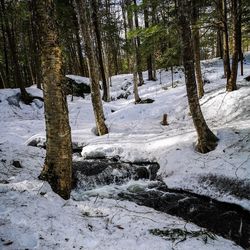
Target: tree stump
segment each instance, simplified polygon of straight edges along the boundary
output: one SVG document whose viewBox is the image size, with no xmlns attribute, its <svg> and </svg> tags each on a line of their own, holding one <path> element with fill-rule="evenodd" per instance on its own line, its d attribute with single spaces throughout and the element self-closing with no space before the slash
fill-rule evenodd
<svg viewBox="0 0 250 250">
<path fill-rule="evenodd" d="M 165 126 L 169 125 L 168 121 L 167 120 L 167 114 L 163 114 L 163 118 L 161 122 L 161 125 Z"/>
</svg>

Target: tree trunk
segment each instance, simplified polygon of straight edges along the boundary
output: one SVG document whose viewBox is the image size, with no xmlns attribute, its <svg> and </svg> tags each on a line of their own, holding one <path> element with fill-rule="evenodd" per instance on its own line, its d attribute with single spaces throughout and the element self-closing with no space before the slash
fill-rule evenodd
<svg viewBox="0 0 250 250">
<path fill-rule="evenodd" d="M 97 44 L 98 56 L 98 61 L 101 75 L 102 79 L 103 91 L 103 95 L 102 99 L 107 102 L 109 102 L 110 101 L 109 84 L 106 73 L 105 68 L 103 54 L 103 48 L 101 40 L 101 37 L 98 13 L 98 6 L 96 0 L 91 0 L 92 15 L 93 29 L 94 27 L 95 36 Z"/>
<path fill-rule="evenodd" d="M 189 15 L 190 13 L 190 0 L 178 0 L 178 20 L 180 29 L 182 45 L 183 60 L 185 72 L 185 77 L 187 93 L 190 110 L 192 117 L 197 133 L 198 137 L 198 141 L 196 145 L 196 150 L 202 153 L 206 153 L 210 151 L 215 149 L 218 139 L 211 131 L 208 127 L 204 118 L 201 110 L 197 93 L 196 83 L 195 79 L 194 60 L 194 56 L 192 43 L 190 23 Z"/>
<path fill-rule="evenodd" d="M 223 28 L 224 26 L 223 15 L 222 0 L 216 0 L 215 8 L 217 9 L 217 18 L 219 22 L 218 23 L 217 31 L 216 52 L 216 57 L 221 57 L 219 58 L 223 59 Z M 226 76 L 226 71 L 224 73 Z"/>
<path fill-rule="evenodd" d="M 217 32 L 216 47 L 216 57 L 218 57 L 222 59 L 223 57 L 223 50 L 222 39 L 223 41 L 222 37 L 221 32 L 222 34 L 221 29 L 222 28 L 218 27 Z"/>
<path fill-rule="evenodd" d="M 124 0 L 122 2 L 121 9 L 122 7 L 122 10 L 123 24 L 125 36 L 126 45 L 130 44 L 129 43 L 128 34 L 127 22 L 126 13 L 126 5 L 124 1 Z M 128 48 L 126 48 L 126 53 L 127 51 L 126 55 L 127 67 L 129 73 L 130 69 L 132 72 L 130 60 L 130 56 L 128 52 Z"/>
<path fill-rule="evenodd" d="M 133 51 L 132 52 L 131 59 L 131 63 L 133 66 L 133 89 L 134 93 L 135 103 L 139 103 L 141 100 L 139 96 L 138 87 L 138 67 L 137 69 L 138 64 L 136 58 L 136 48 L 137 50 L 136 42 L 137 42 L 135 37 L 131 39 L 130 40 L 131 46 Z M 127 6 L 128 10 L 127 15 L 128 15 L 127 20 L 128 18 L 128 26 L 130 30 L 133 30 L 133 13 L 131 9 L 131 1 L 127 1 Z"/>
<path fill-rule="evenodd" d="M 90 8 L 86 0 L 82 1 L 78 0 L 75 1 L 76 12 L 78 13 L 78 19 L 82 34 L 84 38 L 85 46 L 85 52 L 87 56 L 88 60 L 88 64 L 89 74 L 91 81 L 91 91 L 92 103 L 96 121 L 97 131 L 99 135 L 103 135 L 108 133 L 108 129 L 105 124 L 105 121 L 101 97 L 99 85 L 99 77 L 98 66 L 95 54 L 95 49 L 93 43 L 93 39 L 91 25 L 89 24 L 90 16 L 89 12 Z"/>
<path fill-rule="evenodd" d="M 238 17 L 239 15 L 238 24 L 238 29 L 239 35 L 238 33 L 239 43 L 238 42 L 239 50 L 239 59 L 241 67 L 241 76 L 243 76 L 244 72 L 243 63 L 244 55 L 243 57 L 242 44 L 242 31 L 241 27 L 242 19 L 242 1 L 240 0 L 238 0 L 238 8 L 239 12 Z"/>
<path fill-rule="evenodd" d="M 148 76 L 148 80 L 153 81 L 157 80 L 156 79 L 153 69 L 153 56 L 152 54 L 154 53 L 150 53 L 147 58 L 147 64 Z M 145 28 L 149 28 L 149 21 L 148 8 L 147 1 L 144 0 L 144 20 Z"/>
<path fill-rule="evenodd" d="M 202 76 L 200 60 L 200 39 L 198 23 L 198 14 L 197 1 L 193 0 L 192 1 L 192 13 L 191 18 L 192 24 L 193 46 L 194 50 L 195 68 L 196 77 L 198 92 L 198 97 L 201 98 L 203 97 L 204 93 L 203 81 Z"/>
<path fill-rule="evenodd" d="M 41 65 L 41 55 L 39 54 L 41 50 L 40 48 L 39 29 L 39 20 L 37 20 L 37 5 L 36 1 L 30 1 L 30 9 L 32 14 L 31 21 L 31 27 L 33 38 L 33 40 L 31 46 L 33 51 L 34 63 L 33 67 L 35 68 L 36 80 L 37 88 L 41 89 L 42 88 L 42 84 Z"/>
<path fill-rule="evenodd" d="M 72 153 L 71 132 L 69 124 L 68 111 L 66 98 L 62 90 L 63 76 L 61 72 L 62 62 L 62 58 L 61 49 L 60 49 L 56 25 L 56 12 L 54 2 L 50 0 L 37 0 L 37 12 L 40 23 L 41 44 L 42 50 L 41 56 L 42 68 L 42 79 L 44 98 L 46 129 L 46 155 L 45 164 L 42 173 L 40 174 L 40 178 L 49 182 L 53 190 L 63 198 L 65 199 L 69 199 L 71 190 L 72 180 Z"/>
<path fill-rule="evenodd" d="M 4 26 L 3 14 L 2 11 L 0 13 L 1 13 L 1 26 L 3 41 L 4 58 L 5 68 L 5 77 L 7 84 L 7 86 L 10 86 L 10 77 L 9 66 L 9 62 L 7 48 L 7 43 L 6 34 Z M 2 10 L 2 8 L 0 8 L 1 10 Z"/>
<path fill-rule="evenodd" d="M 238 0 L 231 0 L 232 4 L 232 16 L 233 36 L 233 47 L 232 64 L 232 68 L 229 80 L 228 80 L 226 88 L 227 91 L 233 91 L 237 89 L 236 81 L 237 81 L 238 64 L 239 52 L 239 33 L 238 14 Z"/>
<path fill-rule="evenodd" d="M 135 53 L 136 51 L 136 56 L 137 70 L 139 78 L 139 81 L 138 86 L 140 86 L 144 84 L 143 76 L 142 71 L 142 64 L 140 48 L 140 40 L 139 36 L 136 36 L 136 45 L 135 43 L 136 48 Z M 134 0 L 135 9 L 134 10 L 134 14 L 135 26 L 137 30 L 139 27 L 138 15 L 137 6 L 136 0 Z"/>
<path fill-rule="evenodd" d="M 229 80 L 231 73 L 230 63 L 229 50 L 229 42 L 228 33 L 227 16 L 227 2 L 226 0 L 222 0 L 222 11 L 223 33 L 223 58 L 224 66 L 225 76 L 227 79 L 227 85 Z"/>
<path fill-rule="evenodd" d="M 84 60 L 82 50 L 81 42 L 79 32 L 79 27 L 77 19 L 76 12 L 74 16 L 73 15 L 73 20 L 75 28 L 76 41 L 77 45 L 77 49 L 79 61 L 80 67 L 80 72 L 79 72 L 82 76 L 86 76 L 86 74 L 84 64 Z"/>
</svg>

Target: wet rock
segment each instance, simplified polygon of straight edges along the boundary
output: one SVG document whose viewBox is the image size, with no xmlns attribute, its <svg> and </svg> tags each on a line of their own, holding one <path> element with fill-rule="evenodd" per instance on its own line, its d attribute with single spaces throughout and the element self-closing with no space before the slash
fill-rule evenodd
<svg viewBox="0 0 250 250">
<path fill-rule="evenodd" d="M 82 82 L 80 83 L 75 81 L 71 79 L 67 79 L 69 80 L 64 84 L 64 88 L 63 88 L 66 95 L 72 95 L 73 93 L 73 96 L 83 97 L 84 99 L 85 94 L 89 94 L 91 92 L 90 87 L 91 86 L 87 83 Z"/>
<path fill-rule="evenodd" d="M 18 161 L 13 161 L 12 165 L 16 168 L 23 168 L 20 162 Z"/>
<path fill-rule="evenodd" d="M 38 137 L 36 138 L 35 138 L 31 140 L 26 144 L 29 146 L 30 146 L 46 149 L 46 139 L 43 137 Z M 79 153 L 83 150 L 81 149 L 86 145 L 82 143 L 72 142 L 72 149 L 73 153 Z"/>
<path fill-rule="evenodd" d="M 245 80 L 250 82 L 250 75 L 244 78 Z"/>
<path fill-rule="evenodd" d="M 125 91 L 125 92 L 120 94 L 117 98 L 118 99 L 127 99 L 131 94 L 131 92 L 129 91 Z"/>
<path fill-rule="evenodd" d="M 19 108 L 20 108 L 21 94 L 19 93 L 15 94 L 17 95 L 9 96 L 7 99 L 7 101 L 9 105 L 18 107 Z"/>
<path fill-rule="evenodd" d="M 145 99 L 144 99 L 137 103 L 138 104 L 149 104 L 154 102 L 154 100 L 149 98 Z"/>
<path fill-rule="evenodd" d="M 122 162 L 117 159 L 98 159 L 86 159 L 75 161 L 73 163 L 73 176 L 76 187 L 85 190 L 89 190 L 94 188 L 98 186 L 102 186 L 111 184 L 115 184 L 119 185 L 131 179 L 137 180 L 140 179 L 149 179 L 153 180 L 156 178 L 159 167 L 158 163 L 152 162 L 138 162 L 134 163 L 128 162 Z"/>
</svg>

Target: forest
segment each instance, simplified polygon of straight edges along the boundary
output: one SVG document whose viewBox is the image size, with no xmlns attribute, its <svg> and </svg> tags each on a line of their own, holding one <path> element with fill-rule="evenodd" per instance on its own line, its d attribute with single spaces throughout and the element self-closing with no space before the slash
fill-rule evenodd
<svg viewBox="0 0 250 250">
<path fill-rule="evenodd" d="M 85 249 L 106 250 L 181 250 L 185 249 L 230 250 L 250 249 L 250 0 L 0 0 L 0 249 L 20 250 L 24 249 L 53 250 Z"/>
</svg>

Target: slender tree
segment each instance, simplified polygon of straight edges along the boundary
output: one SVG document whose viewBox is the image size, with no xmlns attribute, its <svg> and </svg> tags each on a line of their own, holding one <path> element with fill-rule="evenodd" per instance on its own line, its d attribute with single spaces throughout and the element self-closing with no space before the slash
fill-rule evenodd
<svg viewBox="0 0 250 250">
<path fill-rule="evenodd" d="M 200 38 L 199 31 L 198 18 L 198 14 L 199 10 L 197 4 L 198 6 L 198 1 L 194 0 L 192 0 L 192 13 L 191 17 L 192 23 L 193 46 L 194 50 L 195 68 L 196 78 L 197 83 L 198 95 L 199 99 L 200 97 L 201 99 L 204 94 L 204 91 L 202 75 L 201 69 L 200 58 Z"/>
<path fill-rule="evenodd" d="M 141 45 L 140 37 L 137 35 L 136 34 L 135 46 L 136 60 L 138 76 L 139 76 L 139 81 L 138 86 L 140 86 L 144 84 L 143 76 L 142 71 L 142 58 L 140 49 Z M 138 15 L 137 4 L 136 0 L 133 0 L 134 4 L 134 16 L 135 28 L 138 29 L 139 29 L 139 22 Z"/>
<path fill-rule="evenodd" d="M 193 121 L 198 137 L 198 141 L 196 145 L 196 150 L 202 153 L 206 153 L 210 151 L 215 149 L 218 139 L 212 132 L 207 125 L 202 113 L 199 102 L 196 85 L 194 65 L 194 57 L 192 39 L 190 24 L 190 20 L 191 0 L 177 0 L 178 6 L 178 21 L 180 30 L 182 45 L 183 60 L 185 72 L 185 77 L 187 93 L 189 106 Z"/>
<path fill-rule="evenodd" d="M 56 14 L 54 0 L 37 0 L 37 18 L 40 22 L 41 46 L 42 51 L 41 53 L 42 81 L 44 98 L 46 129 L 46 157 L 44 167 L 39 177 L 41 179 L 48 181 L 55 192 L 59 194 L 62 198 L 67 199 L 70 197 L 72 176 L 72 155 L 71 132 L 69 124 L 67 102 L 62 90 L 63 75 L 61 71 L 62 67 L 62 56 L 59 44 L 56 23 Z"/>
<path fill-rule="evenodd" d="M 133 69 L 133 84 L 134 88 L 133 89 L 134 93 L 135 103 L 139 103 L 141 100 L 139 96 L 138 85 L 138 66 L 137 59 L 136 61 L 137 55 L 136 50 L 138 49 L 137 44 L 137 39 L 138 38 L 134 37 L 130 39 L 130 42 L 132 50 L 132 58 L 131 58 Z M 131 0 L 127 0 L 127 7 L 128 11 L 127 12 L 128 26 L 131 32 L 132 29 L 133 30 L 134 27 L 133 22 L 133 13 L 131 7 Z"/>
<path fill-rule="evenodd" d="M 154 81 L 156 80 L 156 76 L 153 62 L 154 60 L 154 50 L 151 54 L 150 52 L 149 55 L 147 57 L 147 62 L 148 76 L 148 80 Z M 144 0 L 143 2 L 144 6 L 144 18 L 145 28 L 149 28 L 150 27 L 149 18 L 149 13 L 148 9 L 149 7 L 148 0 Z"/>
<path fill-rule="evenodd" d="M 221 3 L 222 11 L 221 9 L 222 14 L 221 19 L 222 17 L 223 29 L 223 56 L 224 68 L 225 76 L 227 79 L 227 84 L 229 80 L 231 75 L 230 59 L 229 54 L 229 44 L 228 27 L 227 9 L 227 0 L 220 0 L 223 2 Z"/>
<path fill-rule="evenodd" d="M 103 55 L 104 54 L 103 51 L 102 40 L 101 36 L 99 20 L 98 11 L 98 5 L 97 0 L 91 0 L 92 18 L 92 19 L 94 30 L 97 45 L 98 55 L 98 62 L 100 70 L 102 80 L 103 90 L 103 95 L 102 99 L 107 102 L 110 101 L 110 94 L 109 81 L 108 81 L 106 72 L 105 67 Z"/>
<path fill-rule="evenodd" d="M 99 85 L 99 73 L 97 60 L 96 55 L 96 50 L 93 43 L 93 30 L 92 23 L 88 21 L 91 20 L 90 13 L 90 6 L 87 0 L 79 1 L 81 0 L 75 0 L 75 5 L 78 16 L 79 25 L 81 29 L 82 34 L 84 38 L 85 48 L 85 52 L 87 56 L 88 60 L 88 66 L 89 74 L 91 81 L 91 92 L 92 104 L 95 116 L 97 131 L 99 135 L 103 135 L 108 133 L 108 129 L 105 123 L 105 119 L 103 109 Z"/>
<path fill-rule="evenodd" d="M 227 82 L 227 86 L 226 87 L 227 91 L 233 91 L 237 89 L 236 81 L 237 79 L 238 66 L 239 50 L 239 25 L 238 4 L 238 0 L 231 0 L 232 19 L 233 33 L 233 47 L 232 64 L 232 68 L 230 76 Z"/>
<path fill-rule="evenodd" d="M 242 48 L 242 27 L 241 29 L 242 21 L 242 0 L 238 0 L 238 13 L 239 11 L 238 16 L 238 34 L 239 32 L 238 36 L 239 42 L 238 41 L 239 51 L 239 59 L 241 67 L 241 76 L 243 76 L 244 72 L 243 58 L 244 59 Z"/>
</svg>

